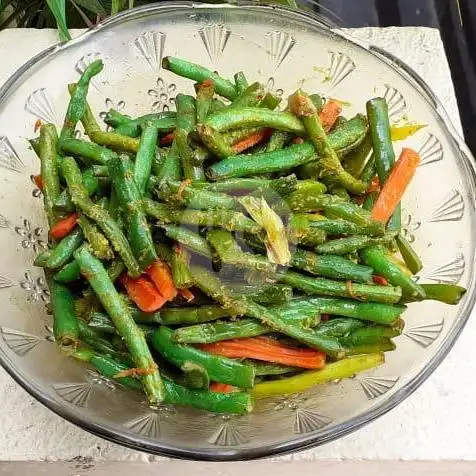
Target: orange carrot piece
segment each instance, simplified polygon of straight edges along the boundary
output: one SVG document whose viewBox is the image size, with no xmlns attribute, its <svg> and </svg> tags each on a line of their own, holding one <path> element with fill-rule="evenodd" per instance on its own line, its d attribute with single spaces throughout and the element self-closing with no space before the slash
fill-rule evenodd
<svg viewBox="0 0 476 476">
<path fill-rule="evenodd" d="M 160 138 L 160 145 L 163 146 L 169 145 L 172 144 L 172 143 L 175 138 L 175 132 L 173 131 Z"/>
<path fill-rule="evenodd" d="M 50 233 L 51 238 L 58 240 L 63 238 L 69 234 L 76 226 L 79 215 L 76 211 L 67 217 L 59 221 L 51 228 Z"/>
<path fill-rule="evenodd" d="M 41 176 L 42 175 L 32 175 L 31 178 L 34 183 L 38 188 L 42 193 L 44 189 L 44 187 L 43 180 Z"/>
<path fill-rule="evenodd" d="M 231 393 L 235 391 L 235 387 L 231 385 L 218 382 L 214 382 L 210 383 L 209 389 L 211 392 L 220 393 Z"/>
<path fill-rule="evenodd" d="M 152 281 L 159 292 L 165 299 L 167 301 L 171 301 L 177 296 L 178 292 L 174 284 L 172 274 L 167 264 L 160 260 L 157 260 L 147 268 L 146 273 Z"/>
<path fill-rule="evenodd" d="M 415 174 L 420 161 L 420 157 L 418 153 L 412 149 L 404 148 L 398 160 L 393 167 L 385 183 L 382 188 L 380 193 L 372 210 L 372 218 L 381 222 L 386 223 L 392 215 L 400 201 L 405 191 Z"/>
<path fill-rule="evenodd" d="M 190 302 L 194 300 L 195 299 L 195 295 L 189 290 L 191 289 L 184 288 L 183 289 L 179 289 L 179 293 L 182 298 L 183 298 L 188 302 Z"/>
<path fill-rule="evenodd" d="M 322 110 L 319 115 L 319 117 L 322 123 L 323 127 L 326 132 L 329 132 L 332 127 L 342 111 L 342 106 L 340 102 L 330 99 L 324 106 Z"/>
<path fill-rule="evenodd" d="M 374 177 L 371 181 L 366 193 L 369 194 L 375 192 L 375 191 L 380 192 L 381 188 L 380 186 L 380 182 L 378 177 Z"/>
<path fill-rule="evenodd" d="M 258 144 L 269 137 L 272 130 L 268 128 L 258 131 L 254 132 L 249 135 L 243 139 L 239 140 L 231 146 L 235 153 L 240 153 Z"/>
<path fill-rule="evenodd" d="M 121 278 L 121 282 L 130 298 L 142 312 L 154 312 L 161 308 L 167 301 L 159 292 L 152 282 L 147 278 L 149 277 L 143 275 L 136 279 L 132 279 L 125 273 Z"/>
<path fill-rule="evenodd" d="M 375 275 L 374 274 L 372 278 L 374 283 L 381 286 L 387 286 L 388 284 L 388 283 L 387 279 L 381 276 Z"/>
<path fill-rule="evenodd" d="M 296 348 L 284 345 L 275 340 L 264 337 L 235 339 L 213 343 L 200 345 L 199 348 L 207 352 L 214 354 L 232 358 L 247 358 L 278 363 L 284 365 L 310 369 L 317 369 L 325 367 L 325 354 L 318 350 L 307 348 Z"/>
</svg>

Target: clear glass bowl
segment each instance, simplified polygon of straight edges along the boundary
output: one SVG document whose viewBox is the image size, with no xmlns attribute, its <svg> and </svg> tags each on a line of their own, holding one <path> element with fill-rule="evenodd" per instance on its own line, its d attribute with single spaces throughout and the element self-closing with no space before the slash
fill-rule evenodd
<svg viewBox="0 0 476 476">
<path fill-rule="evenodd" d="M 166 2 L 121 14 L 65 45 L 51 47 L 27 63 L 0 89 L 0 246 L 2 253 L 0 268 L 1 329 L 0 360 L 5 369 L 29 392 L 55 412 L 91 432 L 127 446 L 159 454 L 195 459 L 228 460 L 261 457 L 320 445 L 352 431 L 391 409 L 418 387 L 445 357 L 467 320 L 474 303 L 475 174 L 471 155 L 446 118 L 443 108 L 422 80 L 405 65 L 378 48 L 358 43 L 308 13 L 278 7 L 249 4 L 218 6 Z M 347 115 L 365 111 L 365 100 L 376 95 L 386 95 L 393 122 L 410 120 L 429 125 L 412 137 L 396 144 L 397 151 L 406 144 L 420 151 L 423 161 L 404 200 L 404 233 L 420 253 L 425 266 L 419 277 L 422 282 L 459 283 L 470 290 L 457 308 L 433 302 L 412 304 L 404 316 L 407 324 L 404 334 L 397 339 L 397 351 L 387 354 L 387 362 L 382 367 L 347 380 L 332 383 L 292 397 L 259 402 L 254 413 L 239 418 L 179 408 L 162 407 L 155 411 L 148 408 L 141 396 L 124 389 L 61 354 L 52 342 L 51 318 L 46 311 L 48 293 L 41 271 L 31 265 L 36 254 L 45 247 L 47 237 L 41 197 L 29 177 L 39 171 L 39 163 L 25 138 L 31 137 L 37 119 L 60 125 L 68 102 L 66 84 L 77 80 L 78 75 L 91 60 L 102 57 L 106 68 L 91 88 L 90 101 L 97 114 L 114 107 L 134 116 L 155 109 L 172 108 L 177 91 L 193 93 L 193 84 L 161 69 L 162 55 L 177 55 L 218 70 L 225 77 L 241 69 L 250 77 L 285 95 L 299 87 L 348 101 Z"/>
</svg>

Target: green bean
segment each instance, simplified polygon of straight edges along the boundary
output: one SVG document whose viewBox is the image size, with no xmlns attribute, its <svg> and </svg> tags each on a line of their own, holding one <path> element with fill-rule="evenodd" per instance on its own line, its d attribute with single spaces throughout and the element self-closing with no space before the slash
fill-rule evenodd
<svg viewBox="0 0 476 476">
<path fill-rule="evenodd" d="M 99 59 L 89 64 L 84 71 L 75 87 L 70 99 L 60 137 L 60 144 L 64 139 L 73 137 L 77 123 L 82 119 L 85 113 L 87 104 L 87 96 L 91 80 L 104 69 L 103 61 Z"/>
<path fill-rule="evenodd" d="M 82 115 L 81 122 L 82 123 L 86 133 L 89 137 L 96 131 L 100 131 L 100 127 L 94 116 L 94 115 L 89 105 L 85 99 L 84 106 L 84 114 Z M 74 84 L 68 84 L 68 91 L 70 96 L 74 96 L 77 85 L 73 83 Z"/>
<path fill-rule="evenodd" d="M 70 158 L 64 158 L 62 165 L 62 169 L 74 204 L 89 218 L 95 222 L 104 233 L 117 253 L 119 254 L 127 268 L 131 277 L 136 278 L 141 274 L 141 270 L 134 256 L 129 243 L 118 225 L 108 212 L 91 201 L 82 183 L 81 174 L 79 169 L 74 159 Z"/>
<path fill-rule="evenodd" d="M 254 319 L 241 319 L 230 321 L 217 321 L 212 323 L 202 324 L 177 329 L 174 333 L 174 338 L 177 342 L 190 344 L 199 343 L 208 343 L 231 339 L 259 336 L 271 332 L 270 328 Z M 305 312 L 296 315 L 293 311 L 292 307 L 288 310 L 287 306 L 283 305 L 274 308 L 283 321 L 291 325 L 299 325 L 307 328 L 316 326 L 319 321 L 319 314 L 312 310 L 312 316 Z"/>
<path fill-rule="evenodd" d="M 202 190 L 206 190 L 212 192 L 218 192 L 230 194 L 244 192 L 266 191 L 271 190 L 282 196 L 290 195 L 296 189 L 298 182 L 296 175 L 292 174 L 287 176 L 271 180 L 258 178 L 239 178 L 210 183 L 205 182 L 192 184 L 193 187 Z"/>
<path fill-rule="evenodd" d="M 405 237 L 400 233 L 396 238 L 396 242 L 399 249 L 401 255 L 405 263 L 408 268 L 413 274 L 417 274 L 423 267 L 423 263 L 419 257 L 413 249 L 411 245 Z"/>
<path fill-rule="evenodd" d="M 74 254 L 81 268 L 81 273 L 87 280 L 94 290 L 101 303 L 111 318 L 119 334 L 125 343 L 137 368 L 145 371 L 146 375 L 142 376 L 142 381 L 150 404 L 162 402 L 164 395 L 163 385 L 156 364 L 153 359 L 143 335 L 133 320 L 127 307 L 124 302 L 119 296 L 102 263 L 89 252 L 87 248 L 83 247 Z"/>
<path fill-rule="evenodd" d="M 372 150 L 372 139 L 369 132 L 367 133 L 361 145 L 345 157 L 342 163 L 345 170 L 353 176 L 360 179 L 362 175 L 368 162 L 369 155 Z"/>
<path fill-rule="evenodd" d="M 193 279 L 191 275 L 189 267 L 190 257 L 189 253 L 180 246 L 176 246 L 173 251 L 172 255 L 171 266 L 172 273 L 175 286 L 179 289 L 190 288 L 193 284 Z"/>
<path fill-rule="evenodd" d="M 62 140 L 61 147 L 64 153 L 73 155 L 88 159 L 90 161 L 97 164 L 104 165 L 113 157 L 117 155 L 116 153 L 106 148 L 92 142 L 88 142 L 83 140 L 71 138 Z"/>
<path fill-rule="evenodd" d="M 287 378 L 259 383 L 252 389 L 251 393 L 256 398 L 265 398 L 279 395 L 280 396 L 304 391 L 318 384 L 323 384 L 334 380 L 351 377 L 357 373 L 382 365 L 385 361 L 383 352 L 354 356 L 335 362 L 326 365 L 325 369 L 314 371 L 307 371 L 295 376 Z"/>
<path fill-rule="evenodd" d="M 345 336 L 342 340 L 346 345 L 351 346 L 370 344 L 380 341 L 383 338 L 392 338 L 401 335 L 402 330 L 394 327 L 378 326 L 374 326 L 370 327 L 363 327 L 354 331 L 347 336 Z"/>
<path fill-rule="evenodd" d="M 401 288 L 389 286 L 375 286 L 363 284 L 356 284 L 349 282 L 334 281 L 322 278 L 305 276 L 292 272 L 288 272 L 281 277 L 281 281 L 309 294 L 318 294 L 326 296 L 350 297 L 354 299 L 392 304 L 398 302 L 401 298 L 402 293 Z"/>
<path fill-rule="evenodd" d="M 33 263 L 34 266 L 39 267 L 46 267 L 46 264 L 51 255 L 52 251 L 53 250 L 47 249 L 38 255 L 35 259 Z"/>
<path fill-rule="evenodd" d="M 57 217 L 54 209 L 54 205 L 61 192 L 58 171 L 56 163 L 56 150 L 58 138 L 55 125 L 50 124 L 45 124 L 41 126 L 40 135 L 39 149 L 41 164 L 41 175 L 43 183 L 43 198 L 45 210 L 50 228 L 56 223 Z"/>
<path fill-rule="evenodd" d="M 234 129 L 242 127 L 268 127 L 301 135 L 305 134 L 304 128 L 299 120 L 292 114 L 288 112 L 276 112 L 265 108 L 253 107 L 242 107 L 238 108 L 231 108 L 223 110 L 208 117 L 205 123 L 218 132 L 222 132 L 230 129 Z"/>
<path fill-rule="evenodd" d="M 183 129 L 176 129 L 175 134 L 175 139 L 177 148 L 181 161 L 184 179 L 195 181 L 204 181 L 205 177 L 202 165 L 195 165 L 194 160 L 193 151 L 188 142 L 188 133 Z"/>
<path fill-rule="evenodd" d="M 213 165 L 206 171 L 206 175 L 213 180 L 220 180 L 232 178 L 276 172 L 283 172 L 294 168 L 305 163 L 315 160 L 315 151 L 311 144 L 306 143 L 292 145 L 285 149 L 249 155 L 239 155 L 229 157 Z"/>
<path fill-rule="evenodd" d="M 54 274 L 53 278 L 56 282 L 63 283 L 68 283 L 76 280 L 80 278 L 80 270 L 78 265 L 74 259 L 61 268 L 59 271 Z"/>
<path fill-rule="evenodd" d="M 308 251 L 298 249 L 293 252 L 291 264 L 294 267 L 315 275 L 330 278 L 347 280 L 364 283 L 372 283 L 372 279 L 373 271 L 371 267 L 360 265 L 340 256 L 328 255 L 319 256 Z"/>
<path fill-rule="evenodd" d="M 122 114 L 112 109 L 106 114 L 104 121 L 110 126 L 114 127 L 116 133 L 131 137 L 139 137 L 141 133 L 141 125 L 145 122 L 152 121 L 155 127 L 157 127 L 160 132 L 169 132 L 175 129 L 176 121 L 176 113 L 174 112 L 165 111 L 160 113 L 148 114 L 141 116 L 136 119 L 132 119 L 128 116 Z"/>
<path fill-rule="evenodd" d="M 114 257 L 114 253 L 109 244 L 109 242 L 102 232 L 98 229 L 96 225 L 89 220 L 84 214 L 80 214 L 78 220 L 78 224 L 81 228 L 83 232 L 85 238 L 91 246 L 92 251 L 95 256 L 102 260 L 109 260 Z"/>
<path fill-rule="evenodd" d="M 365 138 L 368 128 L 368 124 L 365 116 L 358 115 L 337 127 L 332 129 L 327 138 L 329 144 L 336 152 L 338 157 L 342 158 L 359 147 Z M 321 162 L 319 160 L 300 167 L 299 172 L 299 177 L 314 179 L 319 178 L 321 173 Z M 335 170 L 340 170 L 340 166 L 339 168 Z"/>
<path fill-rule="evenodd" d="M 457 285 L 444 283 L 446 284 L 420 284 L 425 293 L 425 300 L 433 300 L 442 302 L 448 304 L 453 305 L 457 305 L 465 294 L 466 290 L 465 288 Z M 408 296 L 404 296 L 403 300 L 406 302 L 420 301 L 422 299 L 418 299 Z"/>
<path fill-rule="evenodd" d="M 312 142 L 319 156 L 319 161 L 320 175 L 326 183 L 336 183 L 353 193 L 363 193 L 366 189 L 366 184 L 357 180 L 351 175 L 343 169 L 336 152 L 328 139 L 323 127 L 316 109 L 309 97 L 301 91 L 297 91 L 289 100 L 291 111 L 301 119 Z"/>
<path fill-rule="evenodd" d="M 255 82 L 246 88 L 246 90 L 244 91 L 235 98 L 229 108 L 255 107 L 258 106 L 263 99 L 265 92 L 264 86 L 260 82 Z"/>
<path fill-rule="evenodd" d="M 208 125 L 206 124 L 199 124 L 197 128 L 200 138 L 204 145 L 215 155 L 222 158 L 226 158 L 235 154 L 234 150 L 227 142 L 224 136 Z"/>
<path fill-rule="evenodd" d="M 102 334 L 94 329 L 89 327 L 85 322 L 78 318 L 79 334 L 80 340 L 96 351 L 109 356 L 127 364 L 132 364 L 130 357 L 125 349 L 116 349 L 110 341 L 102 337 Z"/>
<path fill-rule="evenodd" d="M 202 390 L 208 390 L 210 383 L 210 379 L 208 373 L 205 368 L 201 365 L 191 361 L 186 361 L 181 367 L 183 374 L 182 378 L 180 379 L 178 383 L 182 383 L 184 387 L 193 389 Z"/>
<path fill-rule="evenodd" d="M 177 129 L 183 129 L 188 133 L 194 129 L 196 125 L 196 110 L 195 99 L 193 96 L 181 94 L 178 94 L 175 100 L 176 103 L 177 113 L 176 125 Z"/>
<path fill-rule="evenodd" d="M 116 329 L 113 323 L 107 314 L 96 311 L 91 312 L 89 317 L 88 326 L 99 332 L 107 333 L 112 334 L 116 333 Z"/>
<path fill-rule="evenodd" d="M 270 329 L 254 319 L 243 319 L 234 321 L 218 321 L 211 323 L 202 324 L 186 327 L 182 327 L 176 330 L 173 335 L 173 339 L 178 342 L 184 344 L 211 343 L 229 339 L 253 337 L 262 335 L 270 332 Z"/>
<path fill-rule="evenodd" d="M 256 234 L 261 232 L 261 227 L 253 221 L 239 212 L 221 209 L 209 209 L 208 211 L 192 210 L 188 209 L 182 210 L 175 210 L 162 203 L 155 202 L 149 199 L 144 199 L 143 204 L 145 213 L 159 220 L 160 223 L 165 223 L 181 224 L 214 227 L 222 227 L 230 231 L 247 232 Z"/>
<path fill-rule="evenodd" d="M 241 94 L 248 86 L 249 85 L 245 75 L 242 71 L 235 73 L 234 77 L 235 83 L 235 87 L 237 94 Z"/>
<path fill-rule="evenodd" d="M 277 95 L 270 92 L 267 92 L 264 96 L 262 100 L 259 105 L 259 107 L 264 108 L 266 108 L 270 110 L 274 110 L 278 107 L 282 100 L 282 98 Z"/>
<path fill-rule="evenodd" d="M 383 98 L 375 98 L 368 101 L 366 105 L 368 118 L 369 118 L 370 130 L 373 146 L 376 169 L 382 186 L 386 181 L 388 176 L 395 162 L 395 155 L 392 143 L 387 101 Z M 391 230 L 400 230 L 401 224 L 401 208 L 400 204 L 396 209 L 387 226 Z"/>
<path fill-rule="evenodd" d="M 208 232 L 207 239 L 217 253 L 219 258 L 222 263 L 242 268 L 249 268 L 270 273 L 274 272 L 276 269 L 276 265 L 260 255 L 256 255 L 251 253 L 243 252 L 234 239 L 232 234 L 225 230 L 215 229 Z"/>
<path fill-rule="evenodd" d="M 182 175 L 181 163 L 178 148 L 176 142 L 174 141 L 160 167 L 157 177 L 160 185 L 166 180 L 169 179 L 176 180 L 180 180 Z"/>
<path fill-rule="evenodd" d="M 293 289 L 289 286 L 278 284 L 272 284 L 268 283 L 264 284 L 262 288 L 254 285 L 243 285 L 241 284 L 225 283 L 229 286 L 233 293 L 240 295 L 245 295 L 250 299 L 260 304 L 282 304 L 290 301 L 293 297 Z"/>
<path fill-rule="evenodd" d="M 320 245 L 315 248 L 316 253 L 320 254 L 341 255 L 346 255 L 368 247 L 382 244 L 386 245 L 392 241 L 395 237 L 395 233 L 388 233 L 381 237 L 357 236 L 353 236 L 332 240 Z"/>
<path fill-rule="evenodd" d="M 53 281 L 50 285 L 51 295 L 51 304 L 53 315 L 53 331 L 56 343 L 62 351 L 70 352 L 74 351 L 79 343 L 79 332 L 78 321 L 75 312 L 74 303 L 74 299 L 72 294 L 68 287 Z"/>
<path fill-rule="evenodd" d="M 341 219 L 328 219 L 319 215 L 314 217 L 312 214 L 295 214 L 291 218 L 297 217 L 298 222 L 304 230 L 309 230 L 313 232 L 324 232 L 330 235 L 368 235 L 372 231 L 365 227 L 360 226 L 352 222 Z"/>
<path fill-rule="evenodd" d="M 86 189 L 89 196 L 91 196 L 98 190 L 99 186 L 99 182 L 97 178 L 94 174 L 93 168 L 87 168 L 82 174 L 82 181 Z M 74 211 L 75 207 L 71 200 L 71 196 L 68 190 L 66 188 L 59 196 L 54 205 L 55 209 L 59 209 L 65 212 L 70 212 Z"/>
<path fill-rule="evenodd" d="M 212 257 L 212 252 L 210 246 L 207 241 L 199 235 L 184 227 L 180 227 L 171 225 L 160 225 L 170 239 L 177 241 L 193 252 L 211 259 Z"/>
<path fill-rule="evenodd" d="M 125 152 L 136 153 L 138 152 L 140 147 L 140 143 L 139 139 L 126 136 L 119 134 L 115 132 L 106 132 L 98 130 L 92 132 L 89 136 L 93 142 L 101 146 L 105 146 L 114 150 Z"/>
<path fill-rule="evenodd" d="M 161 312 L 161 319 L 165 325 L 192 324 L 197 324 L 216 320 L 225 317 L 238 315 L 234 311 L 215 304 L 210 305 L 205 305 L 197 307 L 173 308 L 163 308 Z"/>
<path fill-rule="evenodd" d="M 238 208 L 238 203 L 235 198 L 225 194 L 198 189 L 187 183 L 182 183 L 170 180 L 167 180 L 166 186 L 159 195 L 166 201 L 178 202 L 190 208 L 207 210 L 212 209 L 220 209 L 233 210 Z"/>
<path fill-rule="evenodd" d="M 135 390 L 142 390 L 142 386 L 139 380 L 133 377 L 117 377 L 118 374 L 123 371 L 128 369 L 128 366 L 121 362 L 107 355 L 103 355 L 100 353 L 87 348 L 80 348 L 73 353 L 71 356 L 80 361 L 88 363 L 96 369 L 101 374 Z"/>
<path fill-rule="evenodd" d="M 399 317 L 405 310 L 406 306 L 396 304 L 392 305 L 388 304 L 372 302 L 360 302 L 352 300 L 327 297 L 304 297 L 291 301 L 290 303 L 298 313 L 313 308 L 317 313 L 335 315 L 369 321 L 384 325 L 389 325 L 393 326 L 398 321 Z M 332 319 L 333 323 L 337 319 Z"/>
<path fill-rule="evenodd" d="M 171 404 L 189 406 L 217 413 L 238 414 L 245 414 L 251 411 L 253 407 L 253 400 L 249 393 L 243 392 L 235 392 L 227 394 L 200 390 L 189 389 L 174 383 L 164 378 L 164 383 L 166 391 L 165 402 Z"/>
<path fill-rule="evenodd" d="M 290 141 L 292 137 L 291 133 L 280 131 L 274 130 L 267 145 L 266 152 L 271 152 L 282 149 L 286 143 Z"/>
<path fill-rule="evenodd" d="M 137 188 L 141 196 L 145 193 L 147 183 L 151 173 L 152 165 L 156 152 L 156 146 L 159 129 L 151 122 L 145 122 L 142 128 L 142 134 L 140 138 L 140 144 L 136 156 L 134 167 L 134 180 L 137 186 Z"/>
<path fill-rule="evenodd" d="M 302 369 L 295 367 L 290 367 L 272 363 L 262 362 L 250 359 L 244 359 L 242 362 L 252 366 L 255 370 L 256 377 L 257 376 L 280 375 L 288 373 L 292 373 L 302 371 Z"/>
<path fill-rule="evenodd" d="M 218 94 L 228 99 L 233 100 L 236 98 L 237 94 L 235 87 L 231 82 L 222 78 L 217 74 L 199 65 L 174 57 L 168 56 L 163 58 L 162 63 L 162 67 L 178 75 L 198 82 L 202 82 L 206 80 L 212 80 L 215 85 L 215 89 Z"/>
<path fill-rule="evenodd" d="M 368 230 L 369 234 L 378 235 L 383 235 L 384 231 L 383 224 L 372 219 L 370 212 L 361 208 L 354 203 L 343 200 L 339 197 L 326 194 L 318 195 L 300 195 L 295 192 L 285 199 L 291 210 L 301 212 L 307 212 L 324 210 L 325 214 L 330 214 L 334 217 L 343 219 L 356 224 Z"/>
<path fill-rule="evenodd" d="M 326 242 L 327 236 L 326 232 L 323 230 L 317 229 L 310 226 L 310 222 L 306 215 L 298 214 L 294 214 L 289 218 L 287 229 L 287 234 L 289 242 L 295 244 L 302 244 L 306 246 L 316 246 Z"/>
<path fill-rule="evenodd" d="M 76 227 L 72 231 L 57 244 L 54 249 L 51 250 L 51 253 L 47 261 L 45 267 L 51 269 L 56 269 L 60 268 L 70 261 L 74 252 L 84 241 L 84 236 L 80 227 Z"/>
<path fill-rule="evenodd" d="M 144 269 L 157 260 L 157 255 L 153 243 L 151 234 L 143 209 L 139 190 L 135 182 L 130 161 L 127 155 L 111 159 L 108 165 L 110 174 L 112 179 L 119 203 L 123 211 L 124 218 L 127 226 L 128 239 L 134 254 L 141 268 Z"/>
<path fill-rule="evenodd" d="M 196 285 L 204 292 L 212 297 L 226 307 L 232 307 L 239 313 L 243 313 L 258 320 L 263 324 L 273 330 L 289 336 L 312 347 L 323 351 L 335 358 L 342 358 L 345 354 L 345 350 L 336 340 L 328 338 L 324 336 L 318 336 L 308 329 L 297 325 L 290 325 L 285 322 L 279 314 L 256 303 L 246 297 L 236 296 L 212 274 L 197 266 L 191 266 L 192 273 Z"/>
<path fill-rule="evenodd" d="M 226 108 L 227 107 L 225 103 L 219 99 L 215 98 L 214 98 L 211 103 L 210 110 L 210 114 L 213 114 L 218 112 Z"/>
<path fill-rule="evenodd" d="M 342 341 L 342 338 L 352 333 L 361 328 L 365 327 L 367 325 L 359 319 L 351 318 L 347 318 L 338 317 L 329 320 L 320 324 L 315 330 L 316 333 L 338 338 Z M 316 303 L 316 308 L 318 305 Z"/>
<path fill-rule="evenodd" d="M 395 350 L 396 346 L 394 342 L 389 338 L 384 337 L 371 343 L 363 344 L 347 344 L 348 351 L 348 355 L 352 356 L 355 355 L 369 354 L 379 352 L 389 352 Z"/>
<path fill-rule="evenodd" d="M 152 338 L 152 344 L 157 351 L 165 358 L 175 365 L 181 367 L 186 361 L 191 361 L 201 365 L 206 369 L 211 379 L 212 380 L 236 386 L 242 388 L 249 388 L 253 387 L 254 381 L 254 369 L 237 361 L 205 352 L 193 347 L 176 343 L 173 339 L 173 331 L 163 325 L 154 334 Z"/>
<path fill-rule="evenodd" d="M 209 113 L 211 104 L 215 91 L 215 86 L 213 81 L 205 81 L 195 85 L 196 95 L 196 119 L 197 123 L 201 123 L 205 120 Z"/>
<path fill-rule="evenodd" d="M 376 275 L 382 276 L 388 280 L 392 285 L 401 287 L 403 294 L 419 299 L 425 299 L 425 290 L 409 276 L 402 272 L 401 269 L 389 260 L 388 260 L 382 246 L 371 246 L 360 251 L 360 256 L 364 263 L 374 269 Z"/>
</svg>

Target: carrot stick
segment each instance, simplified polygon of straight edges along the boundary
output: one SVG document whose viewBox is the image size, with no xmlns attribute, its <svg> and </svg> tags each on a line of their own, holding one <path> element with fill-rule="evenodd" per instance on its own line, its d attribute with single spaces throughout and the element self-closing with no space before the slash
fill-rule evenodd
<svg viewBox="0 0 476 476">
<path fill-rule="evenodd" d="M 296 348 L 284 345 L 272 339 L 264 337 L 249 338 L 235 339 L 213 343 L 200 345 L 199 348 L 204 351 L 214 354 L 232 358 L 249 358 L 277 363 L 285 365 L 311 369 L 323 368 L 325 364 L 325 354 L 317 350 L 306 348 Z"/>
<path fill-rule="evenodd" d="M 178 292 L 174 284 L 172 275 L 170 270 L 167 264 L 160 260 L 157 260 L 147 268 L 146 273 L 154 284 L 158 291 L 163 296 L 166 301 L 171 301 L 177 296 Z"/>
<path fill-rule="evenodd" d="M 251 134 L 235 143 L 232 146 L 233 151 L 238 154 L 256 145 L 264 140 L 270 136 L 271 129 L 267 128 L 267 129 L 262 130 L 251 133 Z"/>
<path fill-rule="evenodd" d="M 372 219 L 386 223 L 392 215 L 400 201 L 405 191 L 412 179 L 420 162 L 420 158 L 418 153 L 412 149 L 404 148 L 401 153 L 400 157 L 391 170 L 386 182 L 383 186 L 372 210 Z"/>
<path fill-rule="evenodd" d="M 151 281 L 147 277 L 143 275 L 136 279 L 132 279 L 125 273 L 121 278 L 121 283 L 125 288 L 129 297 L 138 307 L 142 312 L 154 312 L 161 308 L 167 301 L 159 292 Z"/>
<path fill-rule="evenodd" d="M 382 286 L 387 286 L 388 284 L 388 283 L 387 279 L 381 276 L 375 275 L 373 275 L 372 279 L 375 284 Z"/>
<path fill-rule="evenodd" d="M 172 143 L 175 138 L 175 132 L 173 131 L 160 138 L 160 145 L 163 146 L 169 145 L 172 144 Z"/>
<path fill-rule="evenodd" d="M 235 387 L 231 385 L 217 382 L 212 382 L 209 387 L 210 392 L 221 393 L 231 393 L 235 391 Z"/>
<path fill-rule="evenodd" d="M 43 192 L 44 186 L 43 181 L 41 175 L 32 175 L 32 179 L 34 183 L 38 188 L 39 190 Z"/>
<path fill-rule="evenodd" d="M 332 127 L 342 111 L 342 106 L 340 102 L 330 99 L 324 106 L 322 110 L 319 115 L 322 125 L 326 132 L 329 132 Z"/>
<path fill-rule="evenodd" d="M 70 215 L 64 219 L 59 221 L 51 228 L 50 233 L 51 238 L 58 240 L 66 236 L 76 227 L 78 218 L 79 218 L 79 214 L 75 212 Z"/>
<path fill-rule="evenodd" d="M 179 293 L 182 298 L 183 298 L 188 302 L 190 302 L 194 300 L 195 299 L 195 295 L 189 290 L 191 289 L 184 288 L 183 289 L 179 289 Z"/>
</svg>

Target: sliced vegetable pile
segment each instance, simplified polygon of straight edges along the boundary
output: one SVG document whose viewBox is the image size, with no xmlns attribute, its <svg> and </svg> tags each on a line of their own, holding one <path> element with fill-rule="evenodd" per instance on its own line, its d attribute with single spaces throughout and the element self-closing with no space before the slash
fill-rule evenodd
<svg viewBox="0 0 476 476">
<path fill-rule="evenodd" d="M 106 114 L 107 132 L 97 122 L 86 100 L 90 81 L 104 69 L 100 59 L 90 64 L 78 82 L 69 86 L 71 98 L 60 134 L 52 124 L 42 124 L 39 138 L 30 141 L 41 160 L 41 174 L 34 179 L 41 186 L 50 230 L 50 248 L 37 258 L 35 264 L 44 268 L 50 289 L 56 342 L 61 349 L 129 388 L 145 391 L 150 405 L 164 402 L 224 413 L 245 413 L 252 410 L 253 399 L 302 391 L 314 385 L 346 377 L 384 363 L 384 352 L 394 350 L 392 338 L 402 334 L 405 303 L 432 299 L 456 305 L 466 290 L 448 284 L 420 285 L 411 277 L 423 267 L 420 260 L 400 231 L 400 201 L 420 162 L 417 152 L 406 148 L 395 161 L 386 101 L 378 97 L 367 102 L 367 114 L 345 119 L 339 103 L 297 90 L 280 111 L 281 100 L 258 83 L 249 84 L 241 71 L 232 82 L 205 68 L 178 58 L 166 57 L 162 67 L 196 82 L 196 97 L 178 94 L 175 112 L 154 113 L 133 119 L 112 109 Z M 75 129 L 80 121 L 90 141 L 76 138 Z"/>
</svg>

